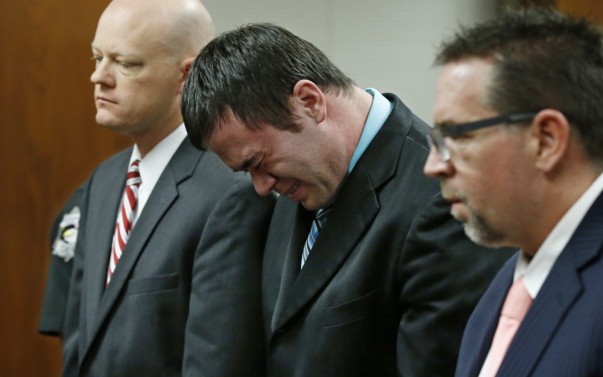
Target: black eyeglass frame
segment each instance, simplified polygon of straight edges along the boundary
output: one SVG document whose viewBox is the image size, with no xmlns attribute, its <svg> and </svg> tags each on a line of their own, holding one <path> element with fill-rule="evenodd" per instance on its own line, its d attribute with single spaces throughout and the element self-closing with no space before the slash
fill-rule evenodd
<svg viewBox="0 0 603 377">
<path fill-rule="evenodd" d="M 444 140 L 445 137 L 457 137 L 469 132 L 501 124 L 509 124 L 522 122 L 530 120 L 531 121 L 539 112 L 513 112 L 477 121 L 450 126 L 434 128 L 432 130 L 427 136 L 427 138 L 430 148 L 435 150 L 443 161 L 447 161 L 450 160 L 450 152 Z"/>
</svg>

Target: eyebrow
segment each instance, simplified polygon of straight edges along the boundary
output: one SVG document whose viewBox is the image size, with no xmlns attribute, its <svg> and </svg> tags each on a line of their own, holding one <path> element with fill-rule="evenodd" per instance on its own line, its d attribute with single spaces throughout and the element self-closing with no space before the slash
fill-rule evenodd
<svg viewBox="0 0 603 377">
<path fill-rule="evenodd" d="M 134 53 L 126 53 L 117 51 L 110 51 L 106 53 L 103 53 L 100 48 L 96 46 L 93 44 L 91 44 L 91 48 L 93 53 L 97 52 L 113 59 L 117 58 L 134 59 L 134 60 L 141 59 L 139 54 Z"/>
</svg>

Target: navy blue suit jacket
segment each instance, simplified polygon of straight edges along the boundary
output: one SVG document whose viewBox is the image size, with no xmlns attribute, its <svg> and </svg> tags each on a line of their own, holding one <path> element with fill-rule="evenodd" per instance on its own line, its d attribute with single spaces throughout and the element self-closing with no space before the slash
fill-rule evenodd
<svg viewBox="0 0 603 377">
<path fill-rule="evenodd" d="M 499 369 L 497 376 L 521 377 L 526 376 L 565 376 L 570 377 L 603 376 L 603 194 L 601 194 L 589 210 L 551 270 L 516 334 Z M 517 255 L 508 261 L 491 284 L 470 318 L 463 339 L 456 372 L 456 377 L 473 377 L 478 375 L 490 347 L 502 305 L 511 284 L 517 259 Z"/>
</svg>

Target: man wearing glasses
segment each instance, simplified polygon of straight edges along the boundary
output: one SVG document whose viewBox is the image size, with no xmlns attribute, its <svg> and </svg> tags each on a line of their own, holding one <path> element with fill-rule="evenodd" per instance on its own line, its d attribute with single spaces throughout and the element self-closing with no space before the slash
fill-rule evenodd
<svg viewBox="0 0 603 377">
<path fill-rule="evenodd" d="M 520 252 L 503 267 L 474 311 L 465 331 L 456 372 L 457 377 L 522 376 L 603 376 L 603 257 L 603 46 L 600 33 L 588 23 L 548 10 L 528 9 L 464 30 L 442 46 L 435 62 L 442 66 L 434 110 L 435 128 L 428 138 L 432 148 L 423 171 L 428 175 L 440 179 L 442 194 L 451 204 L 451 214 L 464 224 L 467 235 L 477 243 L 492 247 L 511 246 L 520 248 Z"/>
</svg>

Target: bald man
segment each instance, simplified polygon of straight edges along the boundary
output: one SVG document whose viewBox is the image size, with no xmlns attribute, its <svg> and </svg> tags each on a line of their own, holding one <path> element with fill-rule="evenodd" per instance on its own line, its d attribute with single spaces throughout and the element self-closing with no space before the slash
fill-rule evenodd
<svg viewBox="0 0 603 377">
<path fill-rule="evenodd" d="M 247 179 L 234 173 L 209 152 L 200 152 L 192 146 L 182 122 L 179 105 L 184 80 L 195 55 L 212 36 L 212 22 L 206 10 L 198 0 L 113 0 L 100 18 L 92 46 L 95 68 L 92 76 L 97 124 L 130 137 L 134 145 L 100 164 L 91 175 L 84 187 L 63 338 L 64 376 L 150 377 L 155 376 L 263 376 L 265 359 L 260 314 L 260 265 L 267 224 L 272 211 L 273 200 L 258 197 Z"/>
</svg>

